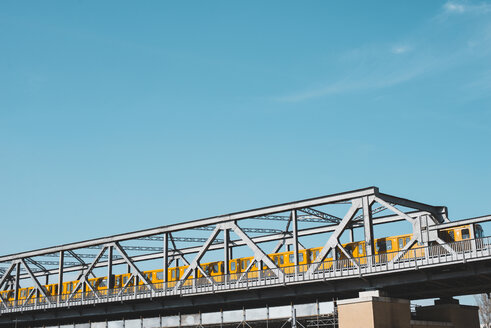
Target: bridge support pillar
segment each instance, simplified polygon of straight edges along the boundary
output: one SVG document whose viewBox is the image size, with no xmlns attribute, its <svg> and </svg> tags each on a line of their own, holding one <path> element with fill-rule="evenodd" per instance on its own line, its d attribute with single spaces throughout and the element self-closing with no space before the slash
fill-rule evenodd
<svg viewBox="0 0 491 328">
<path fill-rule="evenodd" d="M 410 303 L 408 300 L 386 297 L 379 291 L 368 291 L 364 292 L 360 292 L 358 298 L 337 301 L 338 309 L 339 328 L 410 328 L 410 321 L 411 317 L 410 308 Z"/>
<path fill-rule="evenodd" d="M 454 328 L 478 328 L 480 327 L 478 310 L 480 309 L 476 306 L 460 305 L 458 299 L 448 298 L 443 298 L 435 301 L 435 304 L 431 306 L 417 307 L 416 310 L 416 317 L 418 320 L 422 320 L 446 322 L 452 323 Z"/>
</svg>

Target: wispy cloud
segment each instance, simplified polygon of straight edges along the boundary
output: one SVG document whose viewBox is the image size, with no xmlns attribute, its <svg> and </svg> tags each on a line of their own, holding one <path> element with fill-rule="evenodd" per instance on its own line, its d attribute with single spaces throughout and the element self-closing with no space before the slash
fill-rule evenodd
<svg viewBox="0 0 491 328">
<path fill-rule="evenodd" d="M 355 68 L 356 73 L 342 79 L 327 84 L 323 86 L 317 87 L 280 97 L 275 97 L 274 100 L 281 102 L 298 102 L 330 95 L 344 94 L 354 92 L 386 88 L 400 84 L 409 81 L 422 75 L 427 71 L 429 67 L 436 63 L 430 60 L 426 60 L 418 63 L 407 63 L 407 65 L 398 69 L 392 65 L 388 65 L 384 68 L 377 66 L 373 68 L 365 69 Z"/>
<path fill-rule="evenodd" d="M 462 4 L 452 2 L 448 2 L 444 4 L 443 8 L 445 12 L 450 13 L 463 13 L 466 11 L 466 7 Z"/>
<path fill-rule="evenodd" d="M 486 3 L 475 4 L 463 3 L 465 2 L 447 1 L 443 6 L 443 12 L 447 14 L 465 14 L 463 13 L 481 14 L 491 12 L 491 5 Z"/>
<path fill-rule="evenodd" d="M 403 54 L 409 52 L 411 49 L 411 47 L 407 45 L 398 45 L 391 48 L 391 52 L 394 54 Z"/>
<path fill-rule="evenodd" d="M 443 13 L 441 12 L 403 41 L 395 43 L 391 46 L 386 44 L 371 44 L 339 54 L 337 66 L 343 68 L 337 75 L 332 74 L 323 82 L 314 83 L 302 90 L 278 97 L 274 97 L 274 101 L 285 102 L 298 102 L 327 96 L 375 90 L 391 87 L 433 74 L 454 68 L 480 58 L 487 57 L 491 51 L 491 43 L 487 30 L 491 28 L 486 19 L 480 19 L 480 23 L 472 26 L 469 33 L 460 35 L 451 42 L 440 42 L 442 29 L 448 29 L 448 33 L 453 30 L 459 29 L 459 25 L 451 24 L 442 24 L 444 20 L 434 19 Z M 491 12 L 491 4 L 473 4 L 450 1 L 442 5 L 442 11 L 447 14 L 446 23 L 451 14 L 481 14 Z M 481 87 L 489 81 L 483 78 L 479 83 Z M 473 22 L 464 24 L 473 24 L 478 20 L 473 20 Z"/>
</svg>

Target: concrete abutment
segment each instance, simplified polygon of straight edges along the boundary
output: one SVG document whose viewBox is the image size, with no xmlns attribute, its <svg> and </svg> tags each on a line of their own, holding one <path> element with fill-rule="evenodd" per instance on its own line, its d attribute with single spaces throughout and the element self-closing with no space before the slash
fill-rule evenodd
<svg viewBox="0 0 491 328">
<path fill-rule="evenodd" d="M 338 314 L 339 328 L 432 328 L 443 327 L 466 328 L 480 328 L 479 324 L 478 307 L 474 306 L 460 305 L 456 299 L 442 299 L 435 301 L 435 305 L 418 307 L 412 316 L 409 300 L 388 297 L 379 291 L 365 291 L 359 293 L 359 297 L 351 299 L 341 300 L 337 302 L 338 308 Z"/>
</svg>

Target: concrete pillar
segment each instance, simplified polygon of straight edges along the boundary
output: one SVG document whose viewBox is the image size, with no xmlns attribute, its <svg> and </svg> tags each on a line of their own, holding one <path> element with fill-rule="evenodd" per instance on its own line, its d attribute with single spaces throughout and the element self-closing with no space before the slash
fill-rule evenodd
<svg viewBox="0 0 491 328">
<path fill-rule="evenodd" d="M 476 306 L 460 305 L 457 299 L 450 298 L 446 298 L 444 299 L 436 300 L 433 306 L 416 307 L 416 320 L 422 320 L 447 322 L 452 324 L 454 328 L 478 328 L 480 327 L 478 310 L 480 309 Z"/>
<path fill-rule="evenodd" d="M 411 313 L 410 312 L 410 303 L 408 300 L 386 297 L 379 291 L 368 291 L 364 292 L 360 292 L 358 298 L 337 301 L 338 309 L 339 328 L 410 328 Z"/>
</svg>

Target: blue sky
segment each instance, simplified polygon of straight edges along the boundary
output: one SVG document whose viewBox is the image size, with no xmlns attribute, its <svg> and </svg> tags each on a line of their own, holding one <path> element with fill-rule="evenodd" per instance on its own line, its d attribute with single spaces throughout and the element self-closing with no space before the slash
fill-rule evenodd
<svg viewBox="0 0 491 328">
<path fill-rule="evenodd" d="M 491 2 L 415 1 L 404 3 L 373 1 L 368 2 L 284 1 L 211 2 L 35 1 L 1 1 L 0 6 L 0 218 L 1 222 L 0 254 L 5 254 L 156 226 L 375 185 L 384 192 L 436 205 L 447 205 L 454 219 L 490 214 L 491 68 Z"/>
</svg>

